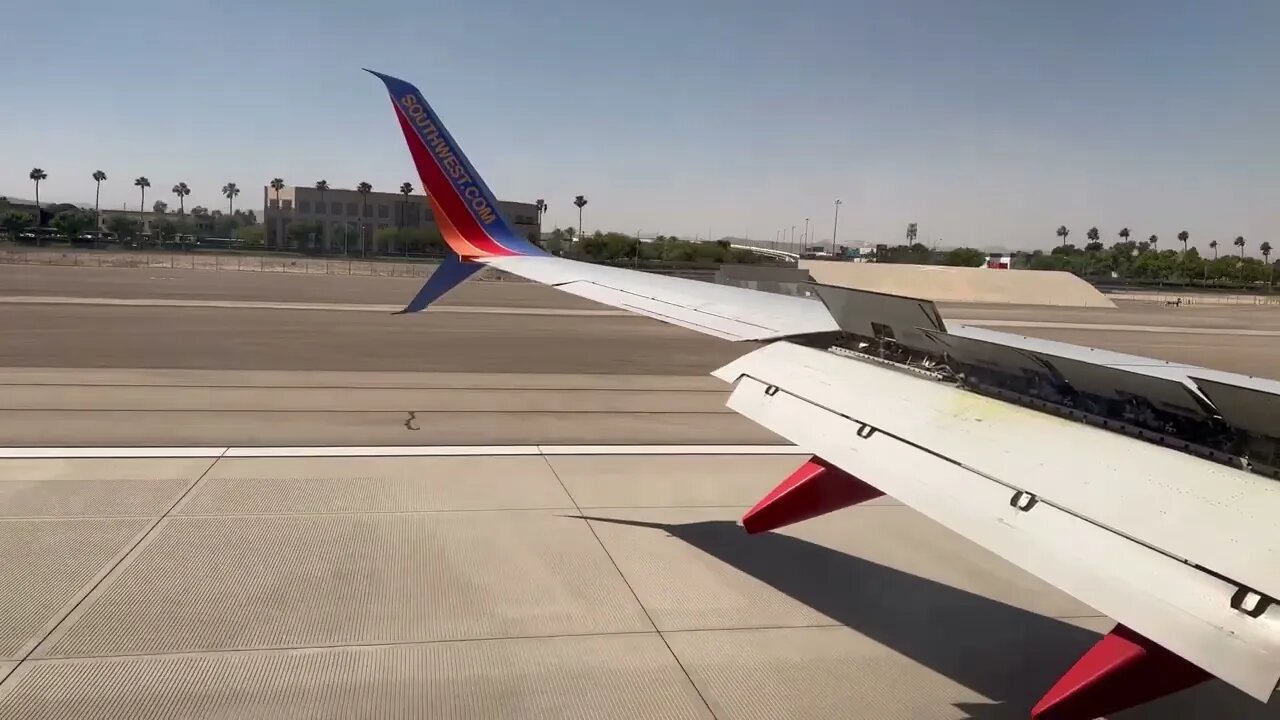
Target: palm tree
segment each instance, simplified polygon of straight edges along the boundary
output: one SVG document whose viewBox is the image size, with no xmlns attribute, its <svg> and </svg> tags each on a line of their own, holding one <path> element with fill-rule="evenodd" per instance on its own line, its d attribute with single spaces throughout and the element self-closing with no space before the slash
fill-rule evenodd
<svg viewBox="0 0 1280 720">
<path fill-rule="evenodd" d="M 100 170 L 94 170 L 92 177 L 96 184 L 95 195 L 95 225 L 101 227 L 99 207 L 100 187 L 101 183 L 107 179 L 106 173 Z"/>
<path fill-rule="evenodd" d="M 1216 260 L 1218 256 L 1217 250 L 1219 246 L 1219 242 L 1216 240 L 1214 240 L 1209 243 L 1208 247 L 1214 251 L 1214 260 Z M 1181 238 L 1183 234 L 1186 234 L 1186 230 L 1182 232 L 1179 237 Z"/>
<path fill-rule="evenodd" d="M 582 208 L 588 204 L 588 202 L 584 195 L 579 195 L 575 197 L 574 204 L 578 209 L 579 213 L 579 219 L 578 236 L 580 240 L 582 237 Z"/>
<path fill-rule="evenodd" d="M 185 197 L 190 195 L 191 191 L 185 182 L 179 182 L 172 187 L 171 192 L 178 197 L 180 204 L 180 216 L 185 214 L 185 208 L 184 201 Z"/>
<path fill-rule="evenodd" d="M 1273 285 L 1274 266 L 1270 263 L 1269 258 L 1272 248 L 1271 244 L 1267 241 L 1264 241 L 1260 246 L 1259 250 L 1264 259 L 1264 263 L 1268 265 L 1268 284 L 1269 286 Z"/>
<path fill-rule="evenodd" d="M 240 191 L 235 182 L 230 182 L 223 185 L 221 192 L 229 200 L 229 210 L 228 215 L 234 218 L 234 198 L 240 194 Z"/>
<path fill-rule="evenodd" d="M 269 187 L 275 192 L 276 208 L 280 209 L 280 192 L 285 186 L 285 181 L 281 178 L 277 177 L 272 179 L 269 183 Z M 275 244 L 278 248 L 283 246 L 282 238 L 276 237 Z M 269 231 L 267 234 L 268 240 L 272 239 Z M 269 222 L 266 227 L 270 229 L 271 225 Z M 270 242 L 267 243 L 270 247 Z"/>
<path fill-rule="evenodd" d="M 1129 229 L 1126 227 L 1120 230 L 1118 234 L 1122 241 L 1127 242 L 1129 239 L 1131 234 Z"/>
<path fill-rule="evenodd" d="M 139 222 L 142 227 L 145 227 L 145 191 L 151 185 L 149 179 L 144 176 L 140 176 L 134 180 L 134 185 L 140 188 L 141 197 L 139 209 Z"/>
<path fill-rule="evenodd" d="M 1056 234 L 1061 240 L 1061 244 L 1065 246 L 1070 232 L 1066 226 L 1062 225 L 1057 229 Z"/>
<path fill-rule="evenodd" d="M 314 186 L 320 197 L 320 204 L 321 206 L 319 214 L 324 215 L 327 208 L 325 204 L 325 193 L 330 189 L 327 180 L 322 179 L 316 182 Z M 324 251 L 328 252 L 329 248 L 328 239 L 329 222 L 324 221 L 324 226 L 322 232 L 322 238 L 325 242 Z"/>
<path fill-rule="evenodd" d="M 40 224 L 40 214 L 39 185 L 41 181 L 47 178 L 47 173 L 38 167 L 32 169 L 29 174 L 29 178 L 35 183 L 35 200 L 37 208 L 37 215 L 36 222 L 37 228 Z"/>
<path fill-rule="evenodd" d="M 362 181 L 357 185 L 357 190 L 362 196 L 361 221 L 361 231 L 360 235 L 361 249 L 361 256 L 366 257 L 365 218 L 367 216 L 368 198 L 368 194 L 372 191 L 372 187 L 370 183 Z"/>
<path fill-rule="evenodd" d="M 412 184 L 408 182 L 403 182 L 399 189 L 400 194 L 404 195 L 400 216 L 400 236 L 403 243 L 403 230 L 405 221 L 407 214 L 407 208 L 409 200 L 409 195 L 413 192 L 414 188 Z M 408 256 L 408 244 L 405 242 L 404 253 Z"/>
<path fill-rule="evenodd" d="M 1244 257 L 1244 250 L 1246 243 L 1244 236 L 1237 236 L 1233 242 L 1234 245 L 1240 248 L 1240 255 L 1243 260 Z"/>
<path fill-rule="evenodd" d="M 541 222 L 545 214 L 547 207 L 547 205 L 544 199 L 538 198 L 535 203 L 537 211 L 539 229 L 541 226 Z"/>
<path fill-rule="evenodd" d="M 1091 227 L 1086 234 L 1087 239 L 1091 241 L 1095 242 L 1100 240 L 1100 234 L 1099 230 L 1095 227 Z"/>
</svg>

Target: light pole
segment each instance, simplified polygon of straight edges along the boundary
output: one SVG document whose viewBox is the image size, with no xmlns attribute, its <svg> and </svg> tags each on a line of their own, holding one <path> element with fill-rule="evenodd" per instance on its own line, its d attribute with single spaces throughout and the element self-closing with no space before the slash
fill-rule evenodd
<svg viewBox="0 0 1280 720">
<path fill-rule="evenodd" d="M 833 256 L 837 254 L 836 234 L 838 226 L 838 213 L 839 207 L 842 203 L 841 199 L 836 199 L 834 203 L 833 236 L 832 241 L 832 252 Z"/>
<path fill-rule="evenodd" d="M 795 239 L 795 235 L 796 227 L 795 225 L 791 226 L 790 241 L 790 247 L 796 247 Z"/>
<path fill-rule="evenodd" d="M 802 241 L 805 246 L 813 245 L 809 236 L 809 226 L 810 218 L 806 217 L 805 220 L 805 227 L 804 232 L 802 236 Z"/>
</svg>

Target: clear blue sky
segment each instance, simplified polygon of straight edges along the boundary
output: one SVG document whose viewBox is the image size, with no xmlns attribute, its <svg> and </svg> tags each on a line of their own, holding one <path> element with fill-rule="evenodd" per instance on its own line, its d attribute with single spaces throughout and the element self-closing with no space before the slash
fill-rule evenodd
<svg viewBox="0 0 1280 720">
<path fill-rule="evenodd" d="M 750 4 L 729 0 L 648 0 L 644 3 L 490 0 L 463 3 L 387 0 L 326 6 L 300 0 L 87 3 L 44 0 L 7 7 L 3 61 L 6 101 L 0 105 L 0 194 L 31 198 L 30 167 L 47 170 L 41 199 L 93 202 L 92 170 L 106 170 L 103 204 L 137 206 L 133 177 L 147 174 L 158 199 L 179 179 L 194 187 L 189 205 L 225 206 L 217 191 L 228 180 L 242 186 L 241 205 L 261 205 L 260 187 L 271 177 L 350 188 L 363 179 L 386 191 L 416 177 L 382 87 L 362 65 L 403 77 L 421 87 L 500 199 L 548 199 L 547 226 L 577 223 L 572 196 L 587 194 L 586 228 L 761 238 L 813 218 L 815 239 L 830 239 L 834 198 L 841 197 L 840 240 L 900 241 L 907 222 L 919 222 L 921 237 L 951 245 L 1049 247 L 1060 223 L 1078 240 L 1095 224 L 1109 241 L 1126 224 L 1140 238 L 1156 232 L 1166 247 L 1185 228 L 1198 246 L 1244 234 L 1253 249 L 1280 229 L 1280 3 L 1171 0 L 806 1 Z"/>
</svg>

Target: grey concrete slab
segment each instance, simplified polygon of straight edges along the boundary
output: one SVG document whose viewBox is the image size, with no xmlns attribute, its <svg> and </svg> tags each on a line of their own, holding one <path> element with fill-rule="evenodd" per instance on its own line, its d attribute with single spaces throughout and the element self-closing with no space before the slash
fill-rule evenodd
<svg viewBox="0 0 1280 720">
<path fill-rule="evenodd" d="M 73 442 L 78 446 L 148 446 L 387 445 L 618 444 L 786 444 L 784 440 L 735 413 L 562 413 L 448 412 L 436 413 L 380 412 L 220 412 L 126 411 L 0 411 L 0 446 L 59 446 Z"/>
<path fill-rule="evenodd" d="M 720 720 L 855 718 L 903 719 L 1027 717 L 1032 707 L 1073 661 L 1114 624 L 1109 621 L 1059 621 L 1031 614 L 1009 615 L 994 612 L 985 622 L 953 622 L 942 637 L 925 621 L 888 641 L 845 627 L 726 630 L 665 633 L 666 641 Z M 1119 719 L 1276 717 L 1276 712 L 1219 683 L 1212 683 L 1112 718 Z"/>
<path fill-rule="evenodd" d="M 221 460 L 176 510 L 177 514 L 254 514 L 372 512 L 406 512 L 551 508 L 573 508 L 573 503 L 542 457 L 421 457 L 409 458 L 351 457 L 343 458 L 230 458 Z"/>
<path fill-rule="evenodd" d="M 804 458 L 793 454 L 772 456 L 707 456 L 685 455 L 635 456 L 553 456 L 546 458 L 578 505 L 583 508 L 718 506 L 751 506 L 800 465 Z"/>
<path fill-rule="evenodd" d="M 1002 328 L 1019 334 L 1070 343 L 1090 346 L 1177 362 L 1188 363 L 1221 370 L 1271 378 L 1280 379 L 1280 341 L 1273 337 L 1229 336 L 1181 334 L 1136 333 L 1119 331 L 1105 332 L 1085 330 L 1034 328 Z"/>
<path fill-rule="evenodd" d="M 116 519 L 50 519 L 0 520 L 0 615 L 0 660 L 21 660 L 68 610 L 105 572 L 153 521 L 145 518 L 120 518 Z"/>
<path fill-rule="evenodd" d="M 418 514 L 368 514 L 167 518 L 113 576 L 81 605 L 36 652 L 34 657 L 65 657 L 231 649 L 269 648 L 641 631 L 653 628 L 583 521 L 555 511 Z"/>
<path fill-rule="evenodd" d="M 403 306 L 423 284 L 423 277 L 365 277 L 350 275 L 271 273 L 154 268 L 43 267 L 36 265 L 0 265 L 0 295 L 39 295 L 114 298 L 182 298 L 212 300 L 258 300 L 262 301 L 396 304 Z M 605 306 L 534 283 L 473 282 L 461 285 L 444 298 L 442 304 L 465 306 L 496 306 L 600 309 Z M 174 262 L 190 264 L 191 257 L 177 256 Z M 342 271 L 339 260 L 334 260 L 335 270 Z M 257 262 L 256 258 L 247 257 L 244 262 Z"/>
<path fill-rule="evenodd" d="M 411 372 L 244 370 L 175 370 L 171 369 L 0 367 L 0 385 L 58 385 L 72 387 L 108 385 L 174 387 L 328 388 L 452 389 L 534 390 L 543 389 L 653 391 L 657 390 L 726 391 L 729 385 L 707 374 L 689 375 L 664 374 L 660 375 L 514 372 L 475 373 L 471 372 Z"/>
<path fill-rule="evenodd" d="M 0 716 L 26 720 L 216 718 L 294 718 L 348 720 L 360 718 L 708 718 L 712 715 L 656 633 L 633 635 L 544 638 L 296 651 L 201 654 L 105 660 L 43 661 L 30 663 L 0 690 Z"/>
<path fill-rule="evenodd" d="M 708 631 L 666 633 L 668 642 L 718 718 L 728 720 L 756 718 L 760 720 L 874 718 L 888 720 L 917 720 L 971 717 L 959 708 L 987 704 L 984 695 L 848 628 L 840 627 Z M 970 661 L 960 666 L 977 669 L 989 663 L 974 661 L 973 652 L 984 653 L 983 647 L 936 641 L 948 656 L 965 651 Z"/>
<path fill-rule="evenodd" d="M 210 459 L 161 459 L 147 460 L 125 459 L 60 459 L 18 460 L 0 459 L 0 517 L 106 517 L 133 516 L 156 517 L 168 510 L 181 495 L 214 461 Z"/>
<path fill-rule="evenodd" d="M 193 481 L 201 476 L 213 463 L 213 459 L 203 458 L 95 458 L 91 459 L 61 458 L 45 459 L 0 459 L 0 481 L 71 481 L 152 480 L 183 479 Z"/>
<path fill-rule="evenodd" d="M 0 410 L 148 410 L 177 411 L 327 411 L 512 412 L 682 412 L 731 413 L 725 405 L 728 395 L 728 385 L 717 391 L 624 391 L 548 389 L 538 390 L 482 389 L 477 388 L 439 389 L 262 388 L 258 387 L 220 388 L 192 388 L 121 386 L 19 386 L 7 388 L 0 396 Z"/>
<path fill-rule="evenodd" d="M 505 372 L 582 372 L 692 375 L 710 373 L 750 348 L 642 317 L 584 317 L 429 313 L 398 316 L 377 313 L 292 310 L 0 304 L 0 327 L 24 342 L 0 344 L 0 366 L 254 370 L 315 370 Z"/>
<path fill-rule="evenodd" d="M 1116 299 L 1117 309 L 1061 308 L 1009 305 L 943 303 L 938 306 L 944 320 L 962 319 L 1012 321 L 1055 322 L 1222 329 L 1280 329 L 1280 308 L 1249 306 L 1193 306 L 1169 307 L 1162 304 L 1135 303 Z"/>
<path fill-rule="evenodd" d="M 736 522 L 740 509 L 596 509 L 585 512 L 603 543 L 660 630 L 855 624 L 859 619 L 889 613 L 937 620 L 936 632 L 945 632 L 946 622 L 964 622 L 972 605 L 987 598 L 1022 610 L 1057 616 L 1096 616 L 1097 612 L 903 506 L 871 506 L 845 510 L 787 528 L 784 532 L 748 536 Z"/>
</svg>

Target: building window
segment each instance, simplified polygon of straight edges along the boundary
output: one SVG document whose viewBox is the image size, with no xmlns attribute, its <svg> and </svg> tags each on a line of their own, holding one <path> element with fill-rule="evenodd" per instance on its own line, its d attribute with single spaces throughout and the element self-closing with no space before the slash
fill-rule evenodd
<svg viewBox="0 0 1280 720">
<path fill-rule="evenodd" d="M 353 217 L 358 216 L 358 208 L 357 203 L 351 202 L 346 203 L 346 212 L 347 216 Z"/>
<path fill-rule="evenodd" d="M 268 205 L 269 208 L 279 208 L 279 201 L 273 198 L 269 200 Z"/>
<path fill-rule="evenodd" d="M 335 201 L 330 203 L 330 215 L 342 215 L 342 203 Z"/>
<path fill-rule="evenodd" d="M 306 200 L 299 200 L 298 204 L 298 208 L 299 212 L 306 213 L 311 212 L 310 201 Z"/>
<path fill-rule="evenodd" d="M 378 205 L 378 218 L 390 218 L 390 210 L 389 206 L 385 205 Z"/>
<path fill-rule="evenodd" d="M 292 200 L 288 199 L 281 200 L 281 208 L 284 210 L 292 210 Z"/>
</svg>

